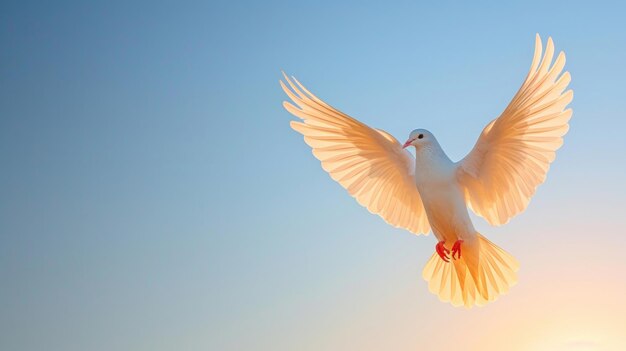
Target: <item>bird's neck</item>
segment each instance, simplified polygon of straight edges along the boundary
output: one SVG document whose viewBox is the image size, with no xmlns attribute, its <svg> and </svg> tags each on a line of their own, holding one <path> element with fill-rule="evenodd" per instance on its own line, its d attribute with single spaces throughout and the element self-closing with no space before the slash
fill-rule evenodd
<svg viewBox="0 0 626 351">
<path fill-rule="evenodd" d="M 454 165 L 442 149 L 436 145 L 427 145 L 416 150 L 415 175 L 415 179 L 418 185 L 431 185 L 437 183 L 448 183 L 453 176 L 453 171 Z"/>
<path fill-rule="evenodd" d="M 418 148 L 416 148 L 416 163 L 421 161 L 426 164 L 435 163 L 440 163 L 444 164 L 452 162 L 443 150 L 438 143 L 435 142 Z"/>
</svg>

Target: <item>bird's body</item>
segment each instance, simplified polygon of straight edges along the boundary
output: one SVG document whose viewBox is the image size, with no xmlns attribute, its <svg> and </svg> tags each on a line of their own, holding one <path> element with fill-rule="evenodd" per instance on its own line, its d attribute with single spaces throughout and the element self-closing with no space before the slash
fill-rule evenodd
<svg viewBox="0 0 626 351">
<path fill-rule="evenodd" d="M 468 212 L 461 189 L 453 179 L 447 182 L 438 182 L 432 183 L 426 182 L 416 183 L 422 199 L 427 217 L 432 231 L 438 240 L 450 245 L 458 240 L 462 240 L 466 241 L 474 238 L 476 233 L 470 218 Z"/>
<path fill-rule="evenodd" d="M 431 292 L 435 293 L 441 300 L 468 307 L 484 304 L 507 292 L 516 282 L 519 265 L 513 257 L 476 231 L 469 216 L 468 208 L 493 225 L 503 225 L 526 208 L 537 187 L 544 181 L 550 165 L 568 130 L 572 111 L 566 108 L 573 98 L 572 90 L 565 91 L 570 81 L 569 72 L 562 73 L 566 56 L 561 52 L 553 63 L 554 46 L 550 37 L 543 57 L 541 41 L 537 34 L 533 60 L 528 76 L 504 112 L 484 128 L 473 149 L 460 161 L 454 162 L 449 159 L 432 133 L 423 129 L 413 130 L 404 145 L 388 133 L 370 127 L 330 106 L 310 92 L 296 80 L 285 77 L 288 87 L 281 81 L 282 89 L 298 106 L 285 102 L 284 107 L 303 122 L 291 121 L 292 128 L 301 133 L 325 171 L 362 205 L 394 226 L 404 228 L 415 234 L 425 234 L 432 230 L 439 243 L 422 272 Z M 414 146 L 415 156 L 404 149 Z"/>
<path fill-rule="evenodd" d="M 438 241 L 447 243 L 448 249 L 451 249 L 452 244 L 458 240 L 472 240 L 476 237 L 476 233 L 468 213 L 461 187 L 459 186 L 456 175 L 458 166 L 450 160 L 432 134 L 425 130 L 418 130 L 413 133 L 420 133 L 430 140 L 429 145 L 416 149 L 415 161 L 415 172 L 414 177 L 416 186 L 420 194 L 428 220 L 432 230 Z"/>
</svg>

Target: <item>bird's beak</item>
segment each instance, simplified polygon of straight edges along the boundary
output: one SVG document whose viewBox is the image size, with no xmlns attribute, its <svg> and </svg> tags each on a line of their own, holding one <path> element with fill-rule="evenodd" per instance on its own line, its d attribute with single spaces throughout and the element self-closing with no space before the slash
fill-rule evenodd
<svg viewBox="0 0 626 351">
<path fill-rule="evenodd" d="M 415 139 L 410 139 L 408 140 L 404 143 L 403 148 L 404 149 L 411 145 L 411 144 L 414 140 Z"/>
</svg>

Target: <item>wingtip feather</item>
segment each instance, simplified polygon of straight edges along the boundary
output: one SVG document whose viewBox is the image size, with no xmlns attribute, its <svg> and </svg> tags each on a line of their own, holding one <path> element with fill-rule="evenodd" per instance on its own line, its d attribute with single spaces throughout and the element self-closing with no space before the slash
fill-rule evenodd
<svg viewBox="0 0 626 351">
<path fill-rule="evenodd" d="M 289 124 L 292 129 L 300 133 L 300 134 L 304 134 L 304 130 L 306 129 L 306 124 L 301 122 L 295 121 L 290 121 L 290 123 Z"/>
</svg>

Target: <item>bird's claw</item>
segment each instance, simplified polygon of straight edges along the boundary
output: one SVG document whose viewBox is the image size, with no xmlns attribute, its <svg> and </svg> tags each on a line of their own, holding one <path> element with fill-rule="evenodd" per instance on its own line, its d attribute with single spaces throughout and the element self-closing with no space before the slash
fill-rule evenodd
<svg viewBox="0 0 626 351">
<path fill-rule="evenodd" d="M 454 244 L 452 248 L 452 258 L 455 259 L 460 259 L 461 257 L 461 245 L 463 242 L 463 240 L 457 240 Z M 458 252 L 458 257 L 455 258 L 455 256 Z"/>
<path fill-rule="evenodd" d="M 443 261 L 448 262 L 449 262 L 449 257 L 446 255 L 450 253 L 450 251 L 444 246 L 445 242 L 446 241 L 440 241 L 436 246 L 436 253 L 440 256 Z"/>
</svg>

